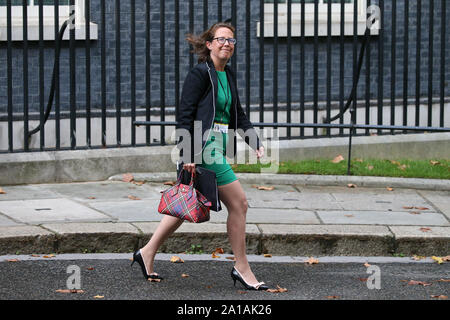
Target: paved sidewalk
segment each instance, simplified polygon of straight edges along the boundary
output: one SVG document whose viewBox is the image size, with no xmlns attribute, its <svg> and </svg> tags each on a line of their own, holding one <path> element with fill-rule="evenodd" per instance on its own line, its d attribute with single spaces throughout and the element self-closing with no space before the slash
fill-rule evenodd
<svg viewBox="0 0 450 320">
<path fill-rule="evenodd" d="M 439 256 L 450 254 L 450 180 L 401 179 L 358 177 L 329 177 L 295 175 L 237 174 L 246 193 L 249 205 L 247 216 L 247 250 L 249 254 L 269 253 L 274 255 L 295 256 L 327 256 L 332 255 L 363 256 L 388 256 L 394 254 L 406 255 Z M 175 173 L 150 173 L 146 174 L 134 174 L 135 181 L 146 181 L 142 184 L 121 181 L 121 175 L 99 182 L 24 185 L 16 186 L 0 186 L 6 194 L 0 194 L 0 254 L 66 253 L 85 252 L 131 252 L 146 243 L 162 217 L 157 211 L 162 190 L 169 187 L 161 182 L 176 179 Z M 201 224 L 184 223 L 161 248 L 162 252 L 178 253 L 187 251 L 194 245 L 200 245 L 203 253 L 210 253 L 220 246 L 227 253 L 231 252 L 226 231 L 227 211 L 225 207 L 221 212 L 211 212 L 211 221 Z M 257 186 L 273 187 L 273 190 L 257 190 Z M 348 187 L 349 182 L 357 186 L 353 188 Z"/>
</svg>

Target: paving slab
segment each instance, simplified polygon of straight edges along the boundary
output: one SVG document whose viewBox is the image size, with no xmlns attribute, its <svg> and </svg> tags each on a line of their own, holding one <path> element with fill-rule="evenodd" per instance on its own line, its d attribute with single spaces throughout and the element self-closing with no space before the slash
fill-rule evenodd
<svg viewBox="0 0 450 320">
<path fill-rule="evenodd" d="M 369 210 L 392 211 L 403 211 L 410 210 L 403 207 L 419 207 L 428 208 L 428 211 L 434 211 L 434 210 L 425 199 L 414 191 L 408 193 L 402 192 L 397 193 L 393 192 L 389 193 L 379 193 L 375 191 L 361 192 L 356 193 L 350 191 L 346 192 L 336 192 L 332 193 L 333 196 L 342 207 L 345 210 Z"/>
<path fill-rule="evenodd" d="M 97 202 L 93 202 L 89 203 L 89 207 L 106 214 L 111 217 L 115 218 L 119 222 L 129 222 L 152 221 L 161 221 L 162 215 L 158 211 L 158 206 L 161 199 L 157 199 L 153 200 L 131 200 L 119 201 Z"/>
<path fill-rule="evenodd" d="M 447 218 L 450 222 L 450 191 L 434 191 L 422 190 L 418 193 L 420 193 L 422 197 L 432 204 L 436 209 L 437 210 L 443 213 Z"/>
<path fill-rule="evenodd" d="M 246 219 L 247 224 L 274 223 L 288 223 L 311 224 L 320 224 L 319 220 L 313 211 L 309 211 L 296 209 L 286 209 L 278 208 L 274 209 L 258 208 L 248 208 L 247 212 Z M 228 216 L 228 212 L 225 207 L 219 212 L 215 212 L 211 211 L 210 217 L 210 222 L 217 223 L 226 223 Z"/>
<path fill-rule="evenodd" d="M 432 238 L 447 238 L 450 245 L 450 227 L 441 227 L 435 226 L 437 227 L 419 226 L 391 226 L 390 229 L 394 235 L 396 239 L 407 238 L 425 238 L 423 239 Z"/>
<path fill-rule="evenodd" d="M 160 190 L 164 190 L 164 184 L 159 187 L 155 184 L 148 184 L 139 185 L 117 181 L 104 181 L 100 182 L 71 183 L 51 184 L 47 184 L 41 187 L 51 192 L 56 193 L 61 197 L 68 197 L 79 200 L 86 201 L 88 200 L 94 202 L 115 199 L 122 199 L 126 200 L 131 195 L 143 199 L 157 199 L 161 197 Z"/>
<path fill-rule="evenodd" d="M 52 222 L 62 222 L 85 221 L 93 220 L 94 221 L 110 221 L 111 218 L 94 210 L 89 208 L 69 199 L 63 199 L 41 199 L 25 200 L 3 201 L 0 202 L 0 212 L 6 216 L 15 220 L 18 221 L 31 224 L 38 224 Z"/>
<path fill-rule="evenodd" d="M 335 224 L 384 225 L 417 225 L 424 226 L 422 225 L 437 226 L 450 226 L 450 224 L 444 216 L 439 213 L 415 210 L 415 214 L 408 212 L 378 211 L 345 210 L 347 211 L 316 211 L 321 220 L 326 224 Z"/>
<path fill-rule="evenodd" d="M 278 209 L 276 208 L 290 209 L 288 208 L 295 209 L 293 208 L 310 210 L 321 209 L 325 210 L 326 209 L 330 210 L 337 209 L 343 209 L 340 203 L 335 200 L 331 194 L 325 193 L 320 194 L 316 193 L 311 193 L 303 192 L 305 193 L 287 194 L 281 195 L 278 200 L 261 199 L 261 198 L 253 200 L 248 200 L 249 207 L 254 208 L 271 208 Z"/>
<path fill-rule="evenodd" d="M 286 198 L 291 198 L 295 199 L 298 195 L 298 191 L 292 186 L 288 185 L 256 184 L 248 184 L 242 183 L 241 185 L 245 192 L 246 196 L 248 200 L 264 198 L 266 200 L 278 200 Z M 258 190 L 255 186 L 269 187 L 273 187 L 273 190 Z"/>
<path fill-rule="evenodd" d="M 138 245 L 139 230 L 131 224 L 126 223 L 98 222 L 93 223 L 66 223 L 44 224 L 42 227 L 57 234 L 57 252 L 130 252 Z"/>
<path fill-rule="evenodd" d="M 22 226 L 0 226 L 0 251 L 3 254 L 11 253 L 9 254 L 37 253 L 48 253 L 55 252 L 56 240 L 55 234 L 47 230 L 37 226 L 31 226 L 26 225 Z"/>
<path fill-rule="evenodd" d="M 0 194 L 0 201 L 22 200 L 29 199 L 42 199 L 57 198 L 60 196 L 51 190 L 46 189 L 45 185 L 22 185 L 18 186 L 7 186 L 1 187 L 6 194 Z"/>
<path fill-rule="evenodd" d="M 296 209 L 277 209 L 249 208 L 247 212 L 247 223 L 253 223 L 260 224 L 267 223 L 278 224 L 276 223 L 285 224 L 320 224 L 320 220 L 318 219 L 313 211 L 308 211 Z"/>
<path fill-rule="evenodd" d="M 377 178 L 365 187 L 365 177 L 325 177 L 293 175 L 279 175 L 272 181 L 273 175 L 242 174 L 241 182 L 249 204 L 246 229 L 247 253 L 252 254 L 270 253 L 274 255 L 320 256 L 327 255 L 361 255 L 386 256 L 394 253 L 428 255 L 448 255 L 450 239 L 450 191 L 446 188 L 432 192 L 431 182 L 422 180 L 410 180 L 397 186 L 412 184 L 411 189 L 403 189 L 396 186 L 392 192 L 385 189 L 394 180 Z M 103 252 L 131 252 L 143 246 L 155 231 L 162 217 L 157 211 L 162 191 L 170 186 L 162 184 L 176 175 L 172 172 L 161 176 L 149 173 L 149 178 L 159 177 L 156 181 L 138 185 L 121 181 L 121 176 L 115 181 L 86 182 L 12 186 L 1 187 L 7 193 L 0 195 L 0 253 Z M 231 254 L 226 223 L 229 213 L 224 205 L 221 212 L 211 212 L 211 221 L 201 224 L 184 223 L 167 241 L 161 248 L 161 252 L 187 252 L 194 246 L 200 245 L 203 253 L 209 254 L 219 247 Z M 253 185 L 274 186 L 273 191 L 257 190 Z M 349 181 L 357 184 L 358 188 L 347 188 Z M 131 200 L 128 196 L 136 197 L 141 200 Z M 136 181 L 145 180 L 134 175 Z"/>
<path fill-rule="evenodd" d="M 21 225 L 24 223 L 20 223 L 16 222 L 9 218 L 0 214 L 0 226 L 12 226 Z"/>
<path fill-rule="evenodd" d="M 263 253 L 269 253 L 279 255 L 291 255 L 295 256 L 299 255 L 303 256 L 310 255 L 328 255 L 332 253 L 334 255 L 372 255 L 377 256 L 392 253 L 395 249 L 392 234 L 387 227 L 383 226 L 329 225 L 288 225 L 262 224 L 259 227 L 262 233 L 261 242 L 261 249 Z"/>
<path fill-rule="evenodd" d="M 391 226 L 390 229 L 394 235 L 396 243 L 396 252 L 411 255 L 430 256 L 434 255 L 439 256 L 446 256 L 450 254 L 450 227 L 431 227 L 425 226 L 421 227 L 417 226 Z"/>
</svg>

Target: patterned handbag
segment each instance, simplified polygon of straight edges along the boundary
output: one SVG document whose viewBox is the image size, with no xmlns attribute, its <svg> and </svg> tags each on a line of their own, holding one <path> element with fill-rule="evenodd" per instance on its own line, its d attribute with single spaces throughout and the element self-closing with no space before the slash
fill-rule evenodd
<svg viewBox="0 0 450 320">
<path fill-rule="evenodd" d="M 212 204 L 199 191 L 194 188 L 194 173 L 192 173 L 189 185 L 183 184 L 181 182 L 181 172 L 177 180 L 176 184 L 164 191 L 161 191 L 162 195 L 158 210 L 159 213 L 173 216 L 190 222 L 199 223 L 209 221 L 210 217 L 210 208 Z"/>
</svg>

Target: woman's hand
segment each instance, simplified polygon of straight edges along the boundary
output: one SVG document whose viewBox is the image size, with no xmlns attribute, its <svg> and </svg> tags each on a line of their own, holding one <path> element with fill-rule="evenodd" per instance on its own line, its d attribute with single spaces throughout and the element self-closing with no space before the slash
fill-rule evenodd
<svg viewBox="0 0 450 320">
<path fill-rule="evenodd" d="M 188 163 L 183 165 L 183 169 L 184 169 L 190 173 L 190 174 L 194 173 L 195 175 L 195 168 L 196 164 L 194 163 Z"/>
<path fill-rule="evenodd" d="M 259 146 L 261 147 L 257 150 L 256 151 L 257 159 L 258 159 L 264 156 L 264 148 L 263 146 Z"/>
</svg>

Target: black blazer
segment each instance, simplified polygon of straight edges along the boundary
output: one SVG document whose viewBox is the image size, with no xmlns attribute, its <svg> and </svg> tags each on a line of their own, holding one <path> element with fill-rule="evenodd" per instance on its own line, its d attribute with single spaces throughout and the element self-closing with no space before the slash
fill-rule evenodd
<svg viewBox="0 0 450 320">
<path fill-rule="evenodd" d="M 209 136 L 205 135 L 205 131 L 212 128 L 215 116 L 215 107 L 217 99 L 218 85 L 218 80 L 215 68 L 213 62 L 207 61 L 196 65 L 187 75 L 183 86 L 180 104 L 176 117 L 177 124 L 176 129 L 185 129 L 189 131 L 193 140 L 191 138 L 190 157 L 188 152 L 182 152 L 186 150 L 187 142 L 181 144 L 184 136 L 180 136 L 178 130 L 176 135 L 177 145 L 180 150 L 180 156 L 183 162 L 188 163 L 202 163 L 201 155 Z M 228 128 L 233 130 L 229 131 L 229 143 L 226 148 L 233 147 L 232 157 L 236 157 L 237 145 L 236 129 L 250 147 L 256 150 L 262 145 L 256 131 L 244 112 L 240 103 L 237 89 L 234 83 L 234 75 L 228 64 L 225 68 L 232 95 L 232 101 L 230 113 L 231 118 Z"/>
</svg>

